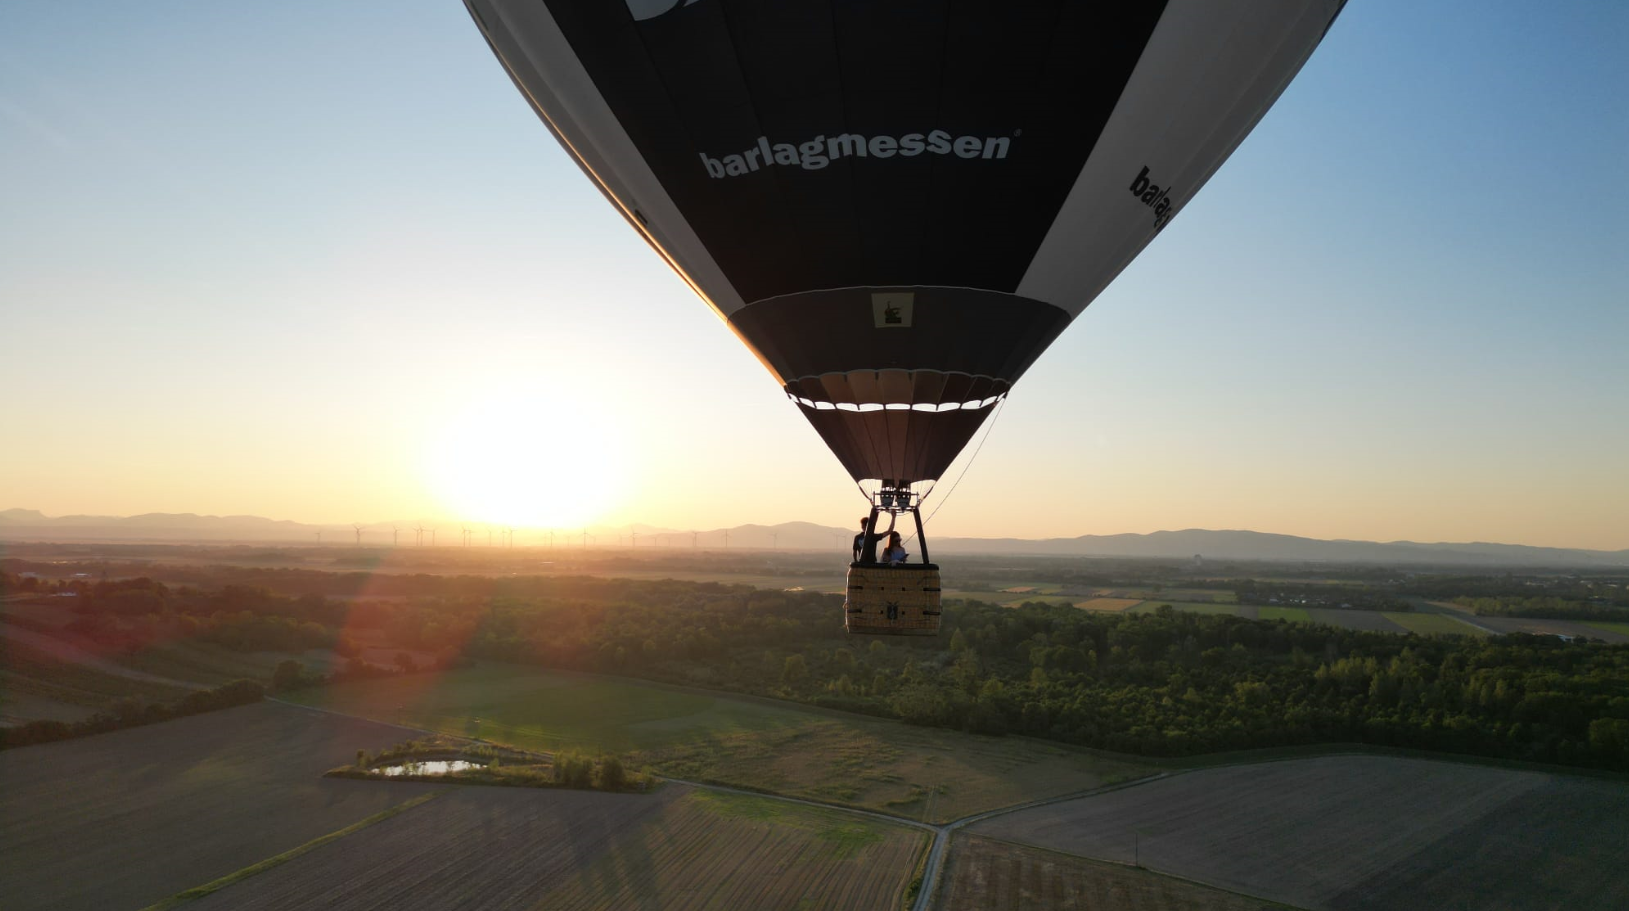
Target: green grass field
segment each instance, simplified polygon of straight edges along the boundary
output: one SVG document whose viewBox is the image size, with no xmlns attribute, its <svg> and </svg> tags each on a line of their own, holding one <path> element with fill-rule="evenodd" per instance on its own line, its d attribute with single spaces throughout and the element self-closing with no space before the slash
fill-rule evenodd
<svg viewBox="0 0 1629 911">
<path fill-rule="evenodd" d="M 513 666 L 487 665 L 444 675 L 412 675 L 296 692 L 293 696 L 308 704 L 365 717 L 544 750 L 568 747 L 629 753 L 633 762 L 674 778 L 717 782 L 877 810 L 906 817 L 944 820 L 1045 796 L 1065 794 L 1145 774 L 1143 767 L 1040 741 L 976 736 L 755 699 L 705 693 L 617 679 L 569 675 Z"/>
<path fill-rule="evenodd" d="M 1593 622 L 1586 622 L 1585 625 L 1602 631 L 1618 633 L 1619 634 L 1629 636 L 1629 623 L 1617 622 L 1591 621 Z"/>
<path fill-rule="evenodd" d="M 1408 612 L 1383 612 L 1384 617 L 1412 632 L 1424 635 L 1441 634 L 1487 636 L 1487 632 L 1444 614 L 1428 614 Z"/>
<path fill-rule="evenodd" d="M 1296 622 L 1312 622 L 1312 618 L 1306 609 L 1300 608 L 1272 607 L 1259 607 L 1257 611 L 1259 620 L 1284 620 Z"/>
</svg>

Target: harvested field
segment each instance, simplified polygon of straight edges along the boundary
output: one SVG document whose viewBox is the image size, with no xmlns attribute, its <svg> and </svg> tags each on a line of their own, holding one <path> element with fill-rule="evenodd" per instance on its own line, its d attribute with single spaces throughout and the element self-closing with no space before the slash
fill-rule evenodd
<svg viewBox="0 0 1629 911">
<path fill-rule="evenodd" d="M 1433 635 L 1438 634 L 1488 636 L 1486 631 L 1447 614 L 1432 614 L 1408 612 L 1383 612 L 1385 618 L 1411 632 L 1423 635 Z"/>
<path fill-rule="evenodd" d="M 0 892 L 6 908 L 137 908 L 214 879 L 337 830 L 439 786 L 410 784 L 388 785 L 321 778 L 324 770 L 353 759 L 357 749 L 375 750 L 403 739 L 404 730 L 268 702 L 85 738 L 0 751 Z"/>
<path fill-rule="evenodd" d="M 897 909 L 927 841 L 925 832 L 836 812 L 767 800 L 670 786 L 654 796 L 614 795 L 583 792 L 464 788 L 233 885 L 187 907 L 200 909 L 406 909 L 601 909 L 812 908 Z"/>
<path fill-rule="evenodd" d="M 1621 782 L 1395 757 L 1342 756 L 1216 768 L 1182 774 L 1097 796 L 1005 815 L 971 826 L 973 832 L 1084 856 L 1129 863 L 1137 836 L 1144 866 L 1247 894 L 1314 909 L 1524 908 L 1613 909 L 1629 907 L 1629 877 L 1622 871 L 1629 844 L 1629 786 Z"/>
<path fill-rule="evenodd" d="M 1257 619 L 1264 620 L 1283 620 L 1293 622 L 1312 622 L 1312 618 L 1306 609 L 1302 608 L 1270 607 L 1256 607 Z"/>
<path fill-rule="evenodd" d="M 948 880 L 936 907 L 945 911 L 1118 911 L 1264 911 L 1263 901 L 1123 865 L 1106 863 L 978 836 L 961 836 L 955 842 L 947 868 Z"/>
<path fill-rule="evenodd" d="M 681 779 L 715 781 L 829 802 L 843 803 L 911 818 L 947 821 L 971 813 L 1043 797 L 1062 795 L 1145 774 L 1147 769 L 1058 745 L 1018 738 L 993 738 L 908 725 L 772 701 L 518 667 L 492 666 L 440 675 L 415 675 L 346 684 L 295 694 L 341 712 L 408 723 L 461 736 L 475 735 L 529 749 L 581 748 L 634 751 L 633 762 Z"/>
<path fill-rule="evenodd" d="M 1140 603 L 1140 599 L 1126 598 L 1107 598 L 1099 597 L 1087 601 L 1075 603 L 1075 607 L 1088 610 L 1121 611 L 1135 606 Z"/>
</svg>

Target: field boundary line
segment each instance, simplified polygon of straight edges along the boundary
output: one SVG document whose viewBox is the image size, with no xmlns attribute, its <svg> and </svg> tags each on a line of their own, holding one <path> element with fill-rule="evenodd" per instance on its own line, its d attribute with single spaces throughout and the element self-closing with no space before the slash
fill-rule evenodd
<svg viewBox="0 0 1629 911">
<path fill-rule="evenodd" d="M 235 883 L 281 865 L 313 850 L 421 805 L 441 795 L 444 791 L 433 791 L 410 799 L 334 832 L 324 835 L 270 858 L 266 859 L 200 886 L 191 888 L 141 909 L 141 911 L 164 911 L 209 895 Z"/>
<path fill-rule="evenodd" d="M 900 825 L 935 832 L 945 826 L 894 816 L 880 812 L 838 803 L 832 803 L 700 780 L 679 779 L 652 773 L 655 778 L 668 782 L 705 790 L 713 790 L 747 796 L 800 804 L 814 808 L 866 816 L 881 822 Z"/>
</svg>

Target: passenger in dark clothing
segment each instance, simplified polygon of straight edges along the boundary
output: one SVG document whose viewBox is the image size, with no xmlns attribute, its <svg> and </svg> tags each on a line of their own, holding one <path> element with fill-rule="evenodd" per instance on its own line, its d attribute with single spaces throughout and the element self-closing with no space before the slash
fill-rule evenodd
<svg viewBox="0 0 1629 911">
<path fill-rule="evenodd" d="M 883 553 L 883 562 L 893 566 L 900 566 L 905 564 L 909 556 L 908 552 L 904 549 L 901 534 L 897 531 L 890 531 L 887 535 L 888 542 Z"/>
<path fill-rule="evenodd" d="M 870 517 L 862 517 L 860 521 L 860 532 L 853 538 L 853 563 L 877 564 L 877 545 L 886 535 L 869 533 L 871 521 Z"/>
</svg>

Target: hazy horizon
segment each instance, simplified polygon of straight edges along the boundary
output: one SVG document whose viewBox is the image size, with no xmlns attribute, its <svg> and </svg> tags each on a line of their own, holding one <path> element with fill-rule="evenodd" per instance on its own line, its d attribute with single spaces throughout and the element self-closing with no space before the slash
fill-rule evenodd
<svg viewBox="0 0 1629 911">
<path fill-rule="evenodd" d="M 775 529 L 804 524 L 825 533 L 840 533 L 845 536 L 834 544 L 846 546 L 849 527 L 798 519 L 755 521 L 749 519 L 729 526 L 659 525 L 634 519 L 613 524 L 595 522 L 582 527 L 506 525 L 469 519 L 423 517 L 382 519 L 365 522 L 316 522 L 250 514 L 225 515 L 159 511 L 129 515 L 87 514 L 52 515 L 23 507 L 0 507 L 0 519 L 9 519 L 12 512 L 37 513 L 46 521 L 73 519 L 104 519 L 127 521 L 146 517 L 193 518 L 200 520 L 253 520 L 280 524 L 290 523 L 335 534 L 330 543 L 338 545 L 353 543 L 350 536 L 359 524 L 364 535 L 363 547 L 386 545 L 382 535 L 413 536 L 414 524 L 422 524 L 427 535 L 433 529 L 449 537 L 441 546 L 457 546 L 459 529 L 470 529 L 473 545 L 485 545 L 488 532 L 501 536 L 506 529 L 519 536 L 517 543 L 535 547 L 545 535 L 558 534 L 564 542 L 581 532 L 610 534 L 632 530 L 638 535 L 662 536 L 711 534 L 743 528 Z M 1563 549 L 1605 553 L 1625 552 L 1628 548 L 1596 548 L 1541 545 L 1509 540 L 1445 540 L 1322 538 L 1292 535 L 1274 530 L 1233 527 L 1156 529 L 1148 532 L 1088 532 L 1030 537 L 1003 535 L 932 535 L 929 542 L 935 539 L 958 540 L 1066 541 L 1087 537 L 1108 538 L 1196 533 L 1221 535 L 1236 534 L 1289 537 L 1328 543 L 1399 545 L 1481 545 Z M 753 542 L 737 538 L 733 544 L 755 550 Z M 9 528 L 31 527 L 0 522 L 0 536 Z M 609 541 L 596 543 L 600 547 L 612 546 Z M 195 539 L 199 543 L 209 543 L 209 539 Z"/>
<path fill-rule="evenodd" d="M 846 474 L 758 362 L 620 219 L 537 121 L 456 1 L 217 7 L 163 0 L 151 3 L 9 4 L 0 15 L 0 300 L 0 383 L 7 414 L 0 459 L 0 505 L 59 515 L 258 515 L 347 528 L 362 516 L 466 516 L 533 527 L 773 525 L 782 515 L 846 529 L 864 508 Z M 1629 5 L 1374 1 L 1350 4 L 1277 105 L 1201 193 L 1018 383 L 964 477 L 977 437 L 926 508 L 956 486 L 929 536 L 1043 538 L 1197 528 L 1254 530 L 1326 540 L 1507 543 L 1613 551 L 1629 548 L 1629 255 L 1629 55 Z"/>
</svg>

